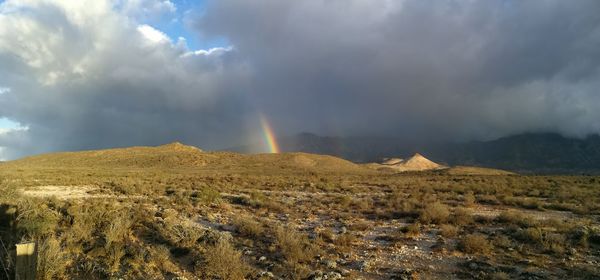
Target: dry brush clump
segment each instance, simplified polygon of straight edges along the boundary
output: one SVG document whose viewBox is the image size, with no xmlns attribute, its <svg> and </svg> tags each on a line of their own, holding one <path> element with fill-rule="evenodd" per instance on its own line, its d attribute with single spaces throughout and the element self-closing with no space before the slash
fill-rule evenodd
<svg viewBox="0 0 600 280">
<path fill-rule="evenodd" d="M 446 224 L 440 226 L 440 235 L 447 238 L 452 238 L 457 236 L 460 230 L 458 227 L 452 225 Z"/>
<path fill-rule="evenodd" d="M 307 236 L 298 232 L 290 226 L 278 226 L 275 230 L 275 244 L 285 260 L 292 263 L 310 262 L 319 251 L 307 237 Z"/>
<path fill-rule="evenodd" d="M 204 264 L 203 269 L 206 275 L 212 279 L 233 280 L 241 280 L 246 279 L 246 276 L 250 273 L 251 269 L 249 265 L 242 259 L 242 254 L 232 246 L 230 242 L 225 239 L 221 239 L 215 244 L 206 248 L 206 251 L 204 255 Z"/>
<path fill-rule="evenodd" d="M 37 276 L 38 278 L 46 280 L 55 279 L 60 279 L 65 278 L 66 271 L 71 258 L 61 245 L 60 240 L 53 236 L 49 236 L 38 243 Z"/>
<path fill-rule="evenodd" d="M 435 223 L 436 224 L 440 224 L 445 223 L 448 219 L 450 215 L 450 211 L 446 205 L 440 202 L 434 202 L 436 203 L 429 204 L 424 208 L 419 218 L 420 221 L 425 224 Z"/>
<path fill-rule="evenodd" d="M 417 223 L 410 224 L 401 228 L 400 231 L 405 235 L 408 237 L 416 237 L 420 235 L 421 233 L 421 224 L 417 222 Z"/>
<path fill-rule="evenodd" d="M 478 254 L 487 255 L 491 252 L 493 248 L 485 235 L 481 234 L 469 234 L 461 239 L 459 245 L 459 249 L 464 252 L 470 254 Z"/>
<path fill-rule="evenodd" d="M 237 232 L 243 236 L 247 237 L 258 238 L 262 237 L 265 230 L 264 225 L 249 215 L 241 215 L 234 217 L 232 223 L 236 228 Z"/>
</svg>

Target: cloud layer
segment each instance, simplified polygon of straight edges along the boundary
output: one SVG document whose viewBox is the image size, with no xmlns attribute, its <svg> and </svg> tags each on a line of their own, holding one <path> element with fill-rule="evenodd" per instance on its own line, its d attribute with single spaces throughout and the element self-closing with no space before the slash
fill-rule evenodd
<svg viewBox="0 0 600 280">
<path fill-rule="evenodd" d="M 234 51 L 219 48 L 209 52 L 190 52 L 183 41 L 172 42 L 165 34 L 146 25 L 141 25 L 136 18 L 129 16 L 131 9 L 119 10 L 115 3 L 104 1 L 83 2 L 73 1 L 6 1 L 0 7 L 0 86 L 7 88 L 0 97 L 0 116 L 17 122 L 27 128 L 0 133 L 0 145 L 5 147 L 4 156 L 8 158 L 45 151 L 80 149 L 132 145 L 158 144 L 178 140 L 215 147 L 228 142 L 223 139 L 238 139 L 246 130 L 244 119 L 249 112 L 241 89 L 247 72 L 243 63 L 236 61 Z"/>
<path fill-rule="evenodd" d="M 439 138 L 450 140 L 486 139 L 528 131 L 554 131 L 573 136 L 600 132 L 600 71 L 600 2 L 593 0 L 569 1 L 554 0 L 538 1 L 328 0 L 289 1 L 269 0 L 209 0 L 201 13 L 189 13 L 199 39 L 226 38 L 232 47 L 209 50 L 190 50 L 183 39 L 176 40 L 144 23 L 150 19 L 166 15 L 176 10 L 176 4 L 169 1 L 94 1 L 81 4 L 77 1 L 9 1 L 0 4 L 0 88 L 9 89 L 0 94 L 0 116 L 16 121 L 27 128 L 0 133 L 0 142 L 5 158 L 45 151 L 163 143 L 178 140 L 208 148 L 221 148 L 257 139 L 259 114 L 267 115 L 279 135 L 308 131 L 329 135 L 384 135 Z"/>
<path fill-rule="evenodd" d="M 334 1 L 221 0 L 211 1 L 206 16 L 197 22 L 198 31 L 211 35 L 227 36 L 240 52 L 258 71 L 254 80 L 256 91 L 263 95 L 264 107 L 281 118 L 279 128 L 291 123 L 290 130 L 303 126 L 318 130 L 331 131 L 337 129 L 347 133 L 427 134 L 456 139 L 491 138 L 513 133 L 551 130 L 573 135 L 582 135 L 600 130 L 598 103 L 600 96 L 595 89 L 599 84 L 600 40 L 600 3 L 596 1 L 420 1 Z"/>
</svg>

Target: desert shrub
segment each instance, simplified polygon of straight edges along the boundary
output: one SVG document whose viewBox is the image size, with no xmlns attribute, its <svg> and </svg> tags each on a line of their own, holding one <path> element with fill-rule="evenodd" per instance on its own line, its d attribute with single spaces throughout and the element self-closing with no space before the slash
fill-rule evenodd
<svg viewBox="0 0 600 280">
<path fill-rule="evenodd" d="M 259 237 L 263 234 L 264 230 L 264 226 L 253 218 L 247 215 L 242 215 L 234 218 L 233 220 L 233 224 L 241 235 L 248 237 Z"/>
<path fill-rule="evenodd" d="M 126 254 L 125 248 L 123 243 L 119 242 L 117 243 L 112 243 L 110 247 L 106 248 L 105 252 L 106 254 L 106 262 L 108 266 L 109 271 L 113 273 L 117 272 L 120 270 L 121 266 L 121 262 L 123 258 Z"/>
<path fill-rule="evenodd" d="M 250 271 L 250 267 L 245 263 L 241 257 L 241 252 L 237 251 L 228 241 L 223 239 L 213 245 L 208 247 L 204 256 L 205 258 L 205 264 L 204 268 L 207 275 L 213 279 L 215 278 L 225 280 L 240 280 L 245 279 L 245 277 Z"/>
<path fill-rule="evenodd" d="M 276 241 L 276 245 L 284 258 L 290 263 L 296 263 L 309 261 L 313 259 L 317 252 L 317 250 L 311 243 L 305 235 L 299 233 L 290 227 L 279 226 L 275 231 Z"/>
<path fill-rule="evenodd" d="M 337 200 L 337 202 L 343 209 L 348 208 L 353 201 L 353 199 L 348 195 L 341 195 Z"/>
<path fill-rule="evenodd" d="M 587 239 L 589 243 L 596 245 L 600 245 L 600 230 L 594 230 L 589 234 Z"/>
<path fill-rule="evenodd" d="M 191 196 L 193 200 L 196 200 L 206 204 L 214 203 L 219 201 L 221 197 L 220 193 L 216 190 L 212 188 L 208 187 L 203 187 L 203 188 L 199 190 L 192 193 Z"/>
<path fill-rule="evenodd" d="M 495 205 L 499 205 L 500 203 L 498 200 L 495 195 L 480 195 L 477 197 L 477 201 L 480 203 L 485 204 Z"/>
<path fill-rule="evenodd" d="M 534 226 L 537 224 L 536 220 L 532 217 L 528 215 L 522 213 L 515 210 L 506 210 L 508 211 L 504 211 L 498 216 L 497 220 L 502 223 L 505 223 L 518 225 L 522 227 L 529 227 Z"/>
<path fill-rule="evenodd" d="M 465 253 L 474 254 L 488 254 L 492 250 L 492 246 L 485 236 L 481 234 L 470 234 L 461 239 L 459 245 L 459 249 Z"/>
<path fill-rule="evenodd" d="M 373 203 L 372 199 L 368 198 L 364 197 L 366 198 L 357 198 L 352 200 L 351 207 L 356 210 L 359 211 L 363 212 L 371 210 L 373 207 Z"/>
<path fill-rule="evenodd" d="M 508 273 L 503 272 L 499 271 L 501 272 L 496 272 L 491 275 L 490 278 L 492 280 L 507 280 L 511 279 L 510 275 L 506 274 Z"/>
<path fill-rule="evenodd" d="M 517 232 L 516 236 L 519 240 L 532 244 L 541 244 L 543 239 L 543 232 L 540 228 L 532 227 L 530 228 L 524 229 Z"/>
<path fill-rule="evenodd" d="M 354 231 L 363 231 L 369 229 L 370 226 L 369 223 L 368 223 L 364 221 L 357 221 L 359 222 L 351 223 L 352 224 L 348 225 L 348 229 Z"/>
<path fill-rule="evenodd" d="M 72 243 L 70 245 L 76 246 L 82 243 L 93 243 L 95 234 L 100 231 L 106 226 L 104 225 L 110 223 L 115 212 L 103 204 L 92 202 L 93 203 L 72 206 L 67 209 L 67 213 L 72 224 L 70 230 L 67 232 L 68 236 L 68 243 Z"/>
<path fill-rule="evenodd" d="M 413 217 L 415 218 L 419 216 L 418 208 L 420 204 L 418 200 L 414 198 L 411 198 L 406 200 L 402 198 L 395 198 L 392 196 L 391 204 L 390 206 L 396 214 L 397 217 Z"/>
<path fill-rule="evenodd" d="M 164 245 L 152 246 L 154 247 L 149 248 L 150 256 L 152 263 L 156 264 L 161 271 L 170 272 L 174 271 L 178 268 L 171 262 L 171 254 L 169 248 Z"/>
<path fill-rule="evenodd" d="M 335 239 L 335 235 L 332 229 L 330 228 L 326 228 L 320 231 L 319 232 L 319 237 L 323 238 L 321 239 L 327 242 L 333 242 Z"/>
<path fill-rule="evenodd" d="M 413 237 L 414 237 L 418 236 L 421 232 L 421 224 L 419 223 L 414 223 L 409 225 L 408 225 L 401 228 L 401 232 L 408 236 Z"/>
<path fill-rule="evenodd" d="M 451 218 L 452 223 L 456 225 L 461 226 L 467 225 L 472 223 L 473 221 L 472 211 L 469 209 L 461 207 L 457 207 L 454 212 L 454 213 Z"/>
<path fill-rule="evenodd" d="M 476 203 L 476 199 L 473 193 L 474 192 L 469 192 L 465 194 L 463 198 L 463 202 L 466 207 L 474 207 Z"/>
<path fill-rule="evenodd" d="M 181 221 L 173 219 L 165 219 L 165 223 L 160 229 L 161 234 L 174 245 L 184 247 L 192 247 L 200 238 L 204 232 L 200 227 L 188 221 Z"/>
<path fill-rule="evenodd" d="M 46 204 L 36 200 L 30 199 L 23 199 L 17 203 L 16 221 L 17 227 L 21 234 L 29 236 L 33 238 L 37 238 L 48 235 L 53 233 L 60 218 L 60 214 L 48 208 Z"/>
<path fill-rule="evenodd" d="M 492 244 L 496 247 L 507 249 L 513 247 L 513 243 L 511 239 L 504 235 L 498 235 L 492 240 Z"/>
<path fill-rule="evenodd" d="M 357 238 L 353 235 L 349 233 L 346 233 L 338 235 L 334 242 L 334 244 L 340 247 L 344 248 L 348 248 L 352 246 L 352 244 L 356 239 Z"/>
<path fill-rule="evenodd" d="M 49 279 L 63 278 L 68 264 L 69 258 L 66 252 L 61 247 L 60 241 L 53 236 L 50 236 L 39 242 L 37 265 L 37 277 L 44 280 Z"/>
<path fill-rule="evenodd" d="M 457 236 L 459 229 L 458 227 L 451 225 L 445 224 L 440 226 L 440 234 L 444 237 L 449 238 Z"/>
<path fill-rule="evenodd" d="M 567 243 L 565 236 L 559 233 L 549 233 L 544 236 L 543 244 L 545 249 L 555 254 L 562 254 L 566 251 L 565 247 L 567 246 L 566 241 Z"/>
<path fill-rule="evenodd" d="M 426 206 L 423 210 L 419 218 L 420 221 L 426 224 L 433 223 L 440 224 L 446 222 L 450 214 L 449 210 L 448 210 L 447 206 L 439 202 L 435 202 Z"/>
<path fill-rule="evenodd" d="M 113 219 L 104 230 L 105 244 L 106 248 L 110 247 L 112 244 L 122 242 L 126 239 L 129 234 L 131 228 L 134 221 L 126 214 L 125 215 L 120 215 L 113 218 Z"/>
</svg>

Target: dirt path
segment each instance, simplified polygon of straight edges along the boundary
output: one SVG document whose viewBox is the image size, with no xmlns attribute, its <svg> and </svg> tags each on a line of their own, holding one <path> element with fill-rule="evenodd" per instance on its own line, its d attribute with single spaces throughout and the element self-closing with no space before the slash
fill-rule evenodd
<svg viewBox="0 0 600 280">
<path fill-rule="evenodd" d="M 117 195 L 110 193 L 108 193 L 97 187 L 92 185 L 70 186 L 46 185 L 44 186 L 29 187 L 23 190 L 23 195 L 32 197 L 45 198 L 53 197 L 64 200 L 98 198 L 114 198 L 118 199 L 127 198 L 143 198 L 143 196 L 137 196 Z"/>
</svg>

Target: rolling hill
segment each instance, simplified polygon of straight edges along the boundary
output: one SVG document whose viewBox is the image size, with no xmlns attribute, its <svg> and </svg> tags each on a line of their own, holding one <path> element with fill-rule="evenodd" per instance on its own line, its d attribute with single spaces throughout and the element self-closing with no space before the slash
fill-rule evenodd
<svg viewBox="0 0 600 280">
<path fill-rule="evenodd" d="M 320 155 L 304 153 L 258 154 L 243 154 L 228 152 L 207 152 L 195 147 L 182 144 L 178 142 L 155 147 L 134 147 L 72 152 L 62 152 L 37 155 L 3 163 L 3 167 L 10 168 L 124 168 L 189 168 L 203 170 L 237 170 L 247 172 L 259 172 L 267 170 L 325 172 L 370 172 L 363 167 L 346 160 L 327 155 Z"/>
</svg>

